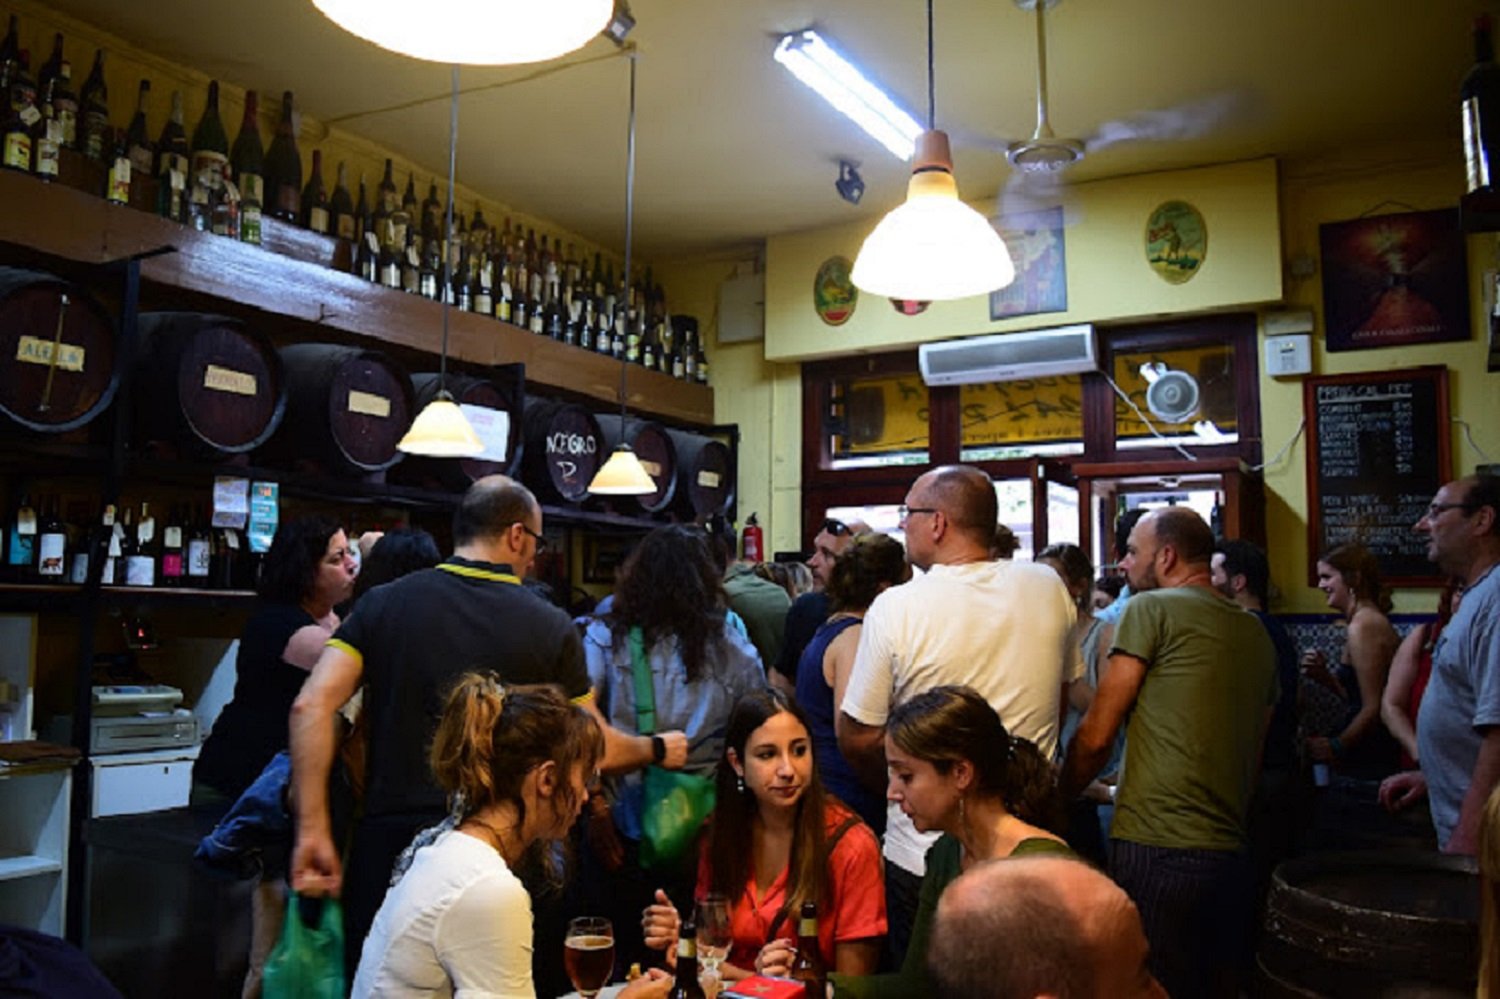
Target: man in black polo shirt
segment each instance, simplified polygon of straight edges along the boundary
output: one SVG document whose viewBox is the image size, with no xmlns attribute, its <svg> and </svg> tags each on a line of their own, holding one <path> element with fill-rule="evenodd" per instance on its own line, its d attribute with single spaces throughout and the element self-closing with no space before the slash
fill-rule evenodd
<svg viewBox="0 0 1500 999">
<path fill-rule="evenodd" d="M 343 894 L 347 951 L 353 964 L 388 885 L 392 864 L 417 831 L 442 819 L 447 805 L 428 768 L 427 749 L 447 691 L 459 675 L 469 670 L 494 670 L 506 684 L 553 683 L 595 716 L 605 736 L 604 770 L 623 773 L 656 761 L 672 769 L 686 761 L 687 743 L 683 733 L 662 733 L 658 739 L 619 733 L 599 715 L 584 663 L 580 638 L 569 617 L 519 585 L 533 564 L 542 539 L 542 513 L 533 495 L 523 485 L 498 474 L 477 481 L 465 494 L 453 519 L 454 555 L 435 568 L 414 573 L 368 592 L 331 640 L 291 708 L 291 743 L 297 836 L 292 861 L 292 886 L 302 894 Z M 369 740 L 363 816 L 355 826 L 346 876 L 330 832 L 327 785 L 336 746 L 335 713 L 363 683 Z"/>
</svg>

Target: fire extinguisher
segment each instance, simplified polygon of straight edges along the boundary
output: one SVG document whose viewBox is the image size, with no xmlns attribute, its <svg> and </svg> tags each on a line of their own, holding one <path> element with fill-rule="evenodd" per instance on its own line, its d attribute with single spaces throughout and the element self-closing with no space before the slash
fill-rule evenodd
<svg viewBox="0 0 1500 999">
<path fill-rule="evenodd" d="M 756 515 L 752 513 L 748 518 L 742 532 L 742 557 L 745 561 L 754 562 L 762 562 L 764 558 L 764 549 L 763 530 L 758 524 Z"/>
</svg>

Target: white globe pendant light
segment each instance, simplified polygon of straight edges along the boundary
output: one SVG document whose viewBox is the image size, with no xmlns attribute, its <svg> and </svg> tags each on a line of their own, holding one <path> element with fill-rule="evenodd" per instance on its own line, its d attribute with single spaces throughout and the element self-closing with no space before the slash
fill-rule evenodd
<svg viewBox="0 0 1500 999">
<path fill-rule="evenodd" d="M 425 0 L 416 6 L 406 0 L 313 0 L 314 6 L 336 24 L 355 35 L 390 51 L 436 62 L 483 65 L 520 64 L 549 60 L 579 49 L 608 25 L 613 11 L 613 0 Z"/>
</svg>

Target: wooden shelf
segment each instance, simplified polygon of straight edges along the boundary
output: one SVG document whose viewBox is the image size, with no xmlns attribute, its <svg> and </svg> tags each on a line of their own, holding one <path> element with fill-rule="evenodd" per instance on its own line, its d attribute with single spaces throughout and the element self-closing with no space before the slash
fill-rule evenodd
<svg viewBox="0 0 1500 999">
<path fill-rule="evenodd" d="M 262 248 L 203 232 L 72 189 L 11 171 L 0 171 L 0 241 L 76 262 L 99 265 L 131 257 L 157 254 L 141 261 L 142 277 L 150 282 L 391 345 L 437 354 L 441 334 L 441 306 L 435 302 L 367 282 L 357 276 L 275 254 Z M 611 358 L 553 341 L 491 318 L 451 309 L 449 353 L 456 360 L 482 366 L 523 362 L 528 382 L 618 406 L 620 363 Z M 713 389 L 631 365 L 627 377 L 627 402 L 633 411 L 681 423 L 700 425 L 713 423 Z"/>
<path fill-rule="evenodd" d="M 60 873 L 63 869 L 62 863 L 56 860 L 33 855 L 23 855 L 14 857 L 0 858 L 0 882 L 48 874 Z"/>
</svg>

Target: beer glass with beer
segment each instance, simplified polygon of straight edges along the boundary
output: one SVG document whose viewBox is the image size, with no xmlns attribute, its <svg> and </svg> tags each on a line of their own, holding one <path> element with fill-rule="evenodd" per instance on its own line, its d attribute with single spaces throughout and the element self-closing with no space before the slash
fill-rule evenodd
<svg viewBox="0 0 1500 999">
<path fill-rule="evenodd" d="M 564 961 L 567 974 L 580 996 L 590 999 L 598 994 L 611 977 L 614 960 L 614 944 L 612 926 L 609 920 L 601 917 L 577 917 L 569 921 L 566 937 Z"/>
</svg>

